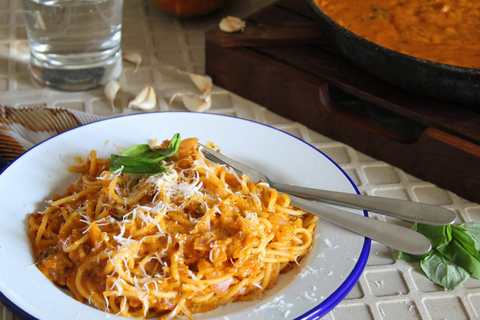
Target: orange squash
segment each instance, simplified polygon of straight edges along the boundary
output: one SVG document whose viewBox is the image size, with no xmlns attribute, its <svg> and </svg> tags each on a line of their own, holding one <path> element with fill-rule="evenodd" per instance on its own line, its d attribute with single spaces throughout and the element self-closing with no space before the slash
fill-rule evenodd
<svg viewBox="0 0 480 320">
<path fill-rule="evenodd" d="M 180 17 L 189 17 L 203 15 L 207 14 L 221 7 L 225 2 L 225 0 L 153 0 L 156 6 L 163 11 Z"/>
</svg>

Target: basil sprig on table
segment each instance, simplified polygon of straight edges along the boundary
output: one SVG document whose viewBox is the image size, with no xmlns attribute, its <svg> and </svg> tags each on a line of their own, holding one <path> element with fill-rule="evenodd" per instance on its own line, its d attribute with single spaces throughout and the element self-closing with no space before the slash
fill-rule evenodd
<svg viewBox="0 0 480 320">
<path fill-rule="evenodd" d="M 396 258 L 411 262 L 416 261 L 420 261 L 420 268 L 431 281 L 447 289 L 453 289 L 461 284 L 470 277 L 480 279 L 480 224 L 466 223 L 467 224 L 452 225 L 434 226 L 422 224 L 414 224 L 413 229 L 421 233 L 431 240 L 432 244 L 432 250 L 428 253 L 422 256 L 416 256 L 400 252 L 396 252 Z"/>
<path fill-rule="evenodd" d="M 165 160 L 173 156 L 178 152 L 181 140 L 180 136 L 177 132 L 171 139 L 167 148 L 157 149 L 153 149 L 147 144 L 141 144 L 133 146 L 127 149 L 120 154 L 112 154 L 110 160 L 110 172 L 119 172 L 135 174 L 155 174 L 163 172 L 166 170 L 164 160 Z"/>
</svg>

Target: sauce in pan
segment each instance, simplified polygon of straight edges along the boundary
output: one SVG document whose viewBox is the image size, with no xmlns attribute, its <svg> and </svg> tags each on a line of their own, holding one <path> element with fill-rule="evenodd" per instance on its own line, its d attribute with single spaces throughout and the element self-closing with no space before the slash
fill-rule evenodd
<svg viewBox="0 0 480 320">
<path fill-rule="evenodd" d="M 315 0 L 321 10 L 342 26 L 356 34 L 380 45 L 402 53 L 436 62 L 458 66 L 476 68 L 480 68 L 480 0 L 339 0 Z"/>
</svg>

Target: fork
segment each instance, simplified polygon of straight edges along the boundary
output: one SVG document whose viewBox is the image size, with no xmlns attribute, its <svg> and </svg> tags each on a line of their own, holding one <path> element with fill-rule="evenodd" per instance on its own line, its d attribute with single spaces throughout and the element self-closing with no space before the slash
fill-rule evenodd
<svg viewBox="0 0 480 320">
<path fill-rule="evenodd" d="M 443 208 L 400 200 L 377 197 L 371 197 L 304 187 L 295 186 L 276 182 L 257 170 L 207 147 L 200 144 L 200 150 L 208 160 L 229 166 L 241 174 L 245 174 L 256 182 L 263 181 L 280 191 L 290 194 L 293 204 L 302 209 L 320 216 L 325 220 L 351 231 L 375 240 L 398 250 L 412 254 L 421 255 L 431 250 L 431 243 L 426 237 L 417 232 L 405 227 L 365 217 L 328 205 L 323 204 L 318 201 L 360 209 L 367 209 L 405 220 L 434 224 L 449 224 L 455 220 L 455 213 Z M 437 215 L 432 214 L 434 209 L 441 212 Z M 424 217 L 421 213 L 424 208 L 427 213 Z"/>
<path fill-rule="evenodd" d="M 456 218 L 456 212 L 441 207 L 420 203 L 403 200 L 372 196 L 361 195 L 297 186 L 275 182 L 266 175 L 253 168 L 248 166 L 212 149 L 202 145 L 200 147 L 206 158 L 214 162 L 225 164 L 240 172 L 244 173 L 255 181 L 264 181 L 274 188 L 283 192 L 303 198 L 356 209 L 363 209 L 404 220 L 434 225 L 441 225 L 450 224 L 454 222 Z"/>
</svg>

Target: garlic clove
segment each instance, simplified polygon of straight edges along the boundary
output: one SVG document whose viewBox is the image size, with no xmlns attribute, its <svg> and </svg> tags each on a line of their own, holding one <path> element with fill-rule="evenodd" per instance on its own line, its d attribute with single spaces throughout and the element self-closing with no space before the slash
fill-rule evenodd
<svg viewBox="0 0 480 320">
<path fill-rule="evenodd" d="M 200 92 L 205 95 L 208 95 L 212 92 L 213 88 L 213 84 L 212 80 L 209 76 L 196 74 L 192 73 L 189 73 L 189 76 L 192 81 Z"/>
<path fill-rule="evenodd" d="M 238 32 L 242 32 L 245 30 L 246 26 L 246 22 L 240 18 L 231 16 L 227 16 L 220 21 L 219 26 L 220 30 L 224 32 L 231 33 Z"/>
<path fill-rule="evenodd" d="M 139 53 L 135 52 L 127 52 L 123 54 L 123 60 L 124 60 L 131 63 L 135 65 L 135 67 L 134 72 L 138 72 L 137 71 L 142 62 L 142 57 Z"/>
<path fill-rule="evenodd" d="M 104 89 L 104 93 L 112 108 L 113 111 L 115 108 L 115 99 L 120 89 L 120 86 L 118 81 L 112 80 L 105 85 Z"/>
<path fill-rule="evenodd" d="M 211 97 L 209 96 L 187 95 L 182 95 L 181 98 L 182 102 L 186 109 L 190 111 L 197 112 L 202 112 L 206 111 L 211 108 Z"/>
<path fill-rule="evenodd" d="M 157 104 L 157 100 L 156 95 L 154 89 L 150 86 L 146 86 L 133 100 L 129 102 L 128 107 L 129 108 L 137 109 L 142 110 L 151 110 L 155 108 Z"/>
<path fill-rule="evenodd" d="M 178 92 L 180 93 L 176 93 L 172 96 L 171 97 L 168 102 L 171 106 L 177 99 L 177 98 L 182 97 L 182 96 L 187 94 L 188 93 L 184 93 Z"/>
</svg>

